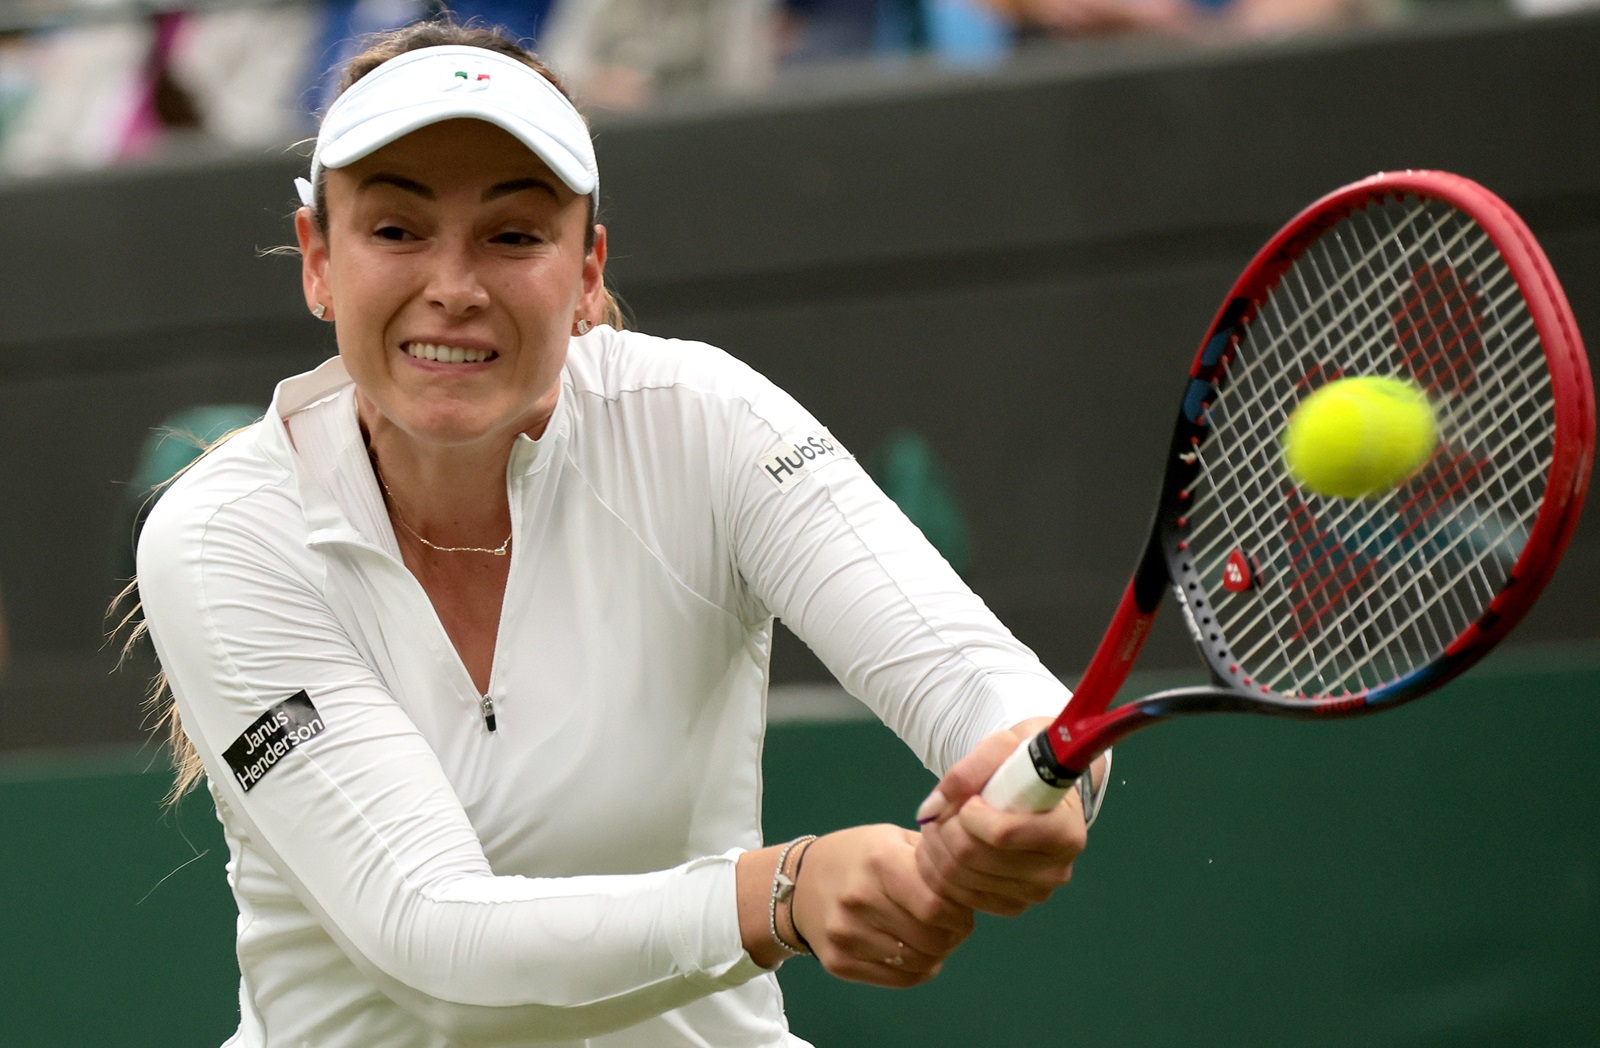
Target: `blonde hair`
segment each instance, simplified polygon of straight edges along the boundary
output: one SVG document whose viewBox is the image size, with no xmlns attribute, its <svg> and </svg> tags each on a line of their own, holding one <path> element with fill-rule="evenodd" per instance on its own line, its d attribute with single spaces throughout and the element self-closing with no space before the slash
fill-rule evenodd
<svg viewBox="0 0 1600 1048">
<path fill-rule="evenodd" d="M 199 753 L 183 728 L 165 671 L 158 668 L 148 687 L 143 705 L 156 719 L 152 729 L 162 735 L 166 752 L 174 770 L 174 780 L 164 798 L 164 805 L 172 807 L 199 782 L 205 772 Z M 132 599 L 132 604 L 112 628 L 112 636 L 126 632 L 120 651 L 119 667 L 131 657 L 148 634 L 148 626 L 142 615 L 142 604 L 137 595 L 137 578 L 130 580 L 112 601 L 108 616 L 113 616 Z"/>
</svg>

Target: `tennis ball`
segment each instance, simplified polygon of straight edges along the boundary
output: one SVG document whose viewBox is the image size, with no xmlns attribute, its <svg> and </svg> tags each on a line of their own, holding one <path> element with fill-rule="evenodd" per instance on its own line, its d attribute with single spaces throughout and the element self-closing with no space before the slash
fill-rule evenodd
<svg viewBox="0 0 1600 1048">
<path fill-rule="evenodd" d="M 1347 498 L 1376 497 L 1396 487 L 1427 461 L 1437 444 L 1437 421 L 1424 392 L 1411 381 L 1393 377 L 1369 376 L 1336 380 L 1314 391 L 1292 413 L 1282 435 L 1284 462 L 1291 476 L 1300 485 L 1319 494 Z"/>
</svg>

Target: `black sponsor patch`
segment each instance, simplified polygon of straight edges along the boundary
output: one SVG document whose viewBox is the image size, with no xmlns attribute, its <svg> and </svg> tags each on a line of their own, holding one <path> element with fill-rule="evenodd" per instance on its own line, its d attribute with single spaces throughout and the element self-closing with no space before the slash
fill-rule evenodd
<svg viewBox="0 0 1600 1048">
<path fill-rule="evenodd" d="M 324 731 L 324 722 L 304 690 L 272 707 L 248 727 L 245 731 L 224 753 L 225 759 L 243 789 L 248 792 L 285 756 L 298 746 Z"/>
</svg>

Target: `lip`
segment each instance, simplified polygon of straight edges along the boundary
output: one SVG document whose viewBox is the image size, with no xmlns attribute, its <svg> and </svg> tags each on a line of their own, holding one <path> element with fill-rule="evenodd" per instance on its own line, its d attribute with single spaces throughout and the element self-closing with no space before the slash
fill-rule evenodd
<svg viewBox="0 0 1600 1048">
<path fill-rule="evenodd" d="M 407 363 L 433 373 L 448 374 L 470 374 L 487 370 L 501 358 L 498 349 L 493 343 L 482 340 L 455 336 L 420 336 L 403 340 L 397 345 L 397 351 Z M 453 363 L 427 360 L 413 356 L 407 348 L 416 344 L 440 345 L 490 353 L 490 357 L 484 361 Z"/>
</svg>

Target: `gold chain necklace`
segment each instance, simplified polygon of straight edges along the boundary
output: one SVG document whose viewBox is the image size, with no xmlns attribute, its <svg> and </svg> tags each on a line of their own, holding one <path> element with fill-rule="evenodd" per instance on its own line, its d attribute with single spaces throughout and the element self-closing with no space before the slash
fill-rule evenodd
<svg viewBox="0 0 1600 1048">
<path fill-rule="evenodd" d="M 497 548 L 471 547 L 454 547 L 437 545 L 429 541 L 414 529 L 405 519 L 398 509 L 398 504 L 377 466 L 375 457 L 373 461 L 374 472 L 387 498 L 396 518 L 404 529 L 426 547 L 437 552 L 454 553 L 458 552 L 488 554 L 500 557 L 506 556 L 513 536 L 509 533 L 505 539 Z"/>
</svg>

